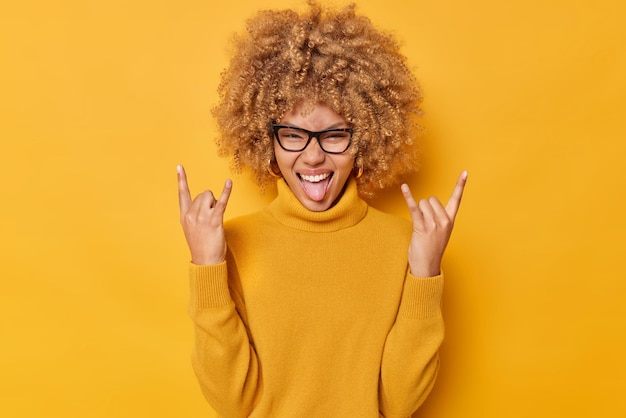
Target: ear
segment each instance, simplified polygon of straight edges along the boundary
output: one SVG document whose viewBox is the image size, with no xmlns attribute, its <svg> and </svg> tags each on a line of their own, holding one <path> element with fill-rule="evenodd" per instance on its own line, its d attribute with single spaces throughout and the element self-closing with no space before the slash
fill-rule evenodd
<svg viewBox="0 0 626 418">
<path fill-rule="evenodd" d="M 278 178 L 282 178 L 282 174 L 274 156 L 272 156 L 268 161 L 268 171 L 272 177 Z"/>
<path fill-rule="evenodd" d="M 358 154 L 355 159 L 354 167 L 353 168 L 352 173 L 355 178 L 355 179 L 359 179 L 362 176 L 363 172 L 363 165 L 362 158 Z"/>
</svg>

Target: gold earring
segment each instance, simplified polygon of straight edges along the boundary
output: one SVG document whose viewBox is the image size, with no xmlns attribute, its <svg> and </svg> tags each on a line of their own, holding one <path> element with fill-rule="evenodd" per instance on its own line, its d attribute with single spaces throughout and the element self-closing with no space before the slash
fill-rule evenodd
<svg viewBox="0 0 626 418">
<path fill-rule="evenodd" d="M 271 176 L 275 178 L 282 178 L 282 175 L 279 168 L 278 172 L 275 171 L 275 166 L 277 166 L 276 161 L 272 159 L 269 159 L 268 162 L 268 170 Z"/>
<path fill-rule="evenodd" d="M 355 179 L 359 179 L 362 176 L 363 172 L 363 168 L 362 163 L 360 158 L 357 158 L 355 162 L 355 166 L 353 167 L 353 171 L 352 171 L 355 178 Z"/>
</svg>

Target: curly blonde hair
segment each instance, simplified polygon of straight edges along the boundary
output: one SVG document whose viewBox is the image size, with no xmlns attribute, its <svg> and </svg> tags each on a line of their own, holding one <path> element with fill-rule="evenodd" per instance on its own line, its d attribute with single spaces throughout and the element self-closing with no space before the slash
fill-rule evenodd
<svg viewBox="0 0 626 418">
<path fill-rule="evenodd" d="M 309 11 L 301 14 L 291 10 L 263 10 L 247 21 L 246 31 L 234 38 L 234 54 L 227 69 L 222 73 L 217 106 L 213 110 L 221 134 L 217 141 L 219 156 L 231 156 L 235 172 L 248 167 L 263 190 L 272 179 L 267 162 L 273 158 L 273 135 L 269 126 L 272 121 L 280 122 L 283 116 L 299 102 L 325 104 L 344 117 L 354 130 L 353 143 L 349 151 L 356 159 L 354 164 L 363 168 L 363 175 L 357 179 L 359 193 L 364 197 L 372 197 L 378 191 L 398 183 L 403 176 L 417 169 L 417 151 L 412 141 L 422 131 L 416 120 L 421 114 L 420 104 L 422 97 L 419 86 L 393 36 L 376 29 L 368 18 L 356 14 L 354 3 L 338 11 L 325 9 L 314 0 L 308 0 Z"/>
</svg>

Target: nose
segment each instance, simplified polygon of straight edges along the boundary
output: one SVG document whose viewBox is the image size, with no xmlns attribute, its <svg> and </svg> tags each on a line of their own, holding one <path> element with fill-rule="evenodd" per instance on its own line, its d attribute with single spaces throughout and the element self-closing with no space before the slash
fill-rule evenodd
<svg viewBox="0 0 626 418">
<path fill-rule="evenodd" d="M 326 154 L 321 148 L 318 141 L 318 137 L 314 137 L 310 142 L 306 148 L 302 152 L 301 157 L 306 164 L 313 166 L 320 164 L 324 161 Z"/>
</svg>

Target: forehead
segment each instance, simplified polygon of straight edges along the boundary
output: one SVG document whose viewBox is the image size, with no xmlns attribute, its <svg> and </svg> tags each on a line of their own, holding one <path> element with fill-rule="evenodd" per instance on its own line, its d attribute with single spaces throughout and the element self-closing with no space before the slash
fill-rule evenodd
<svg viewBox="0 0 626 418">
<path fill-rule="evenodd" d="M 343 117 L 328 106 L 322 103 L 308 104 L 300 102 L 283 116 L 281 123 L 290 125 L 313 131 L 319 131 L 331 128 L 340 127 L 346 127 L 347 123 Z"/>
</svg>

